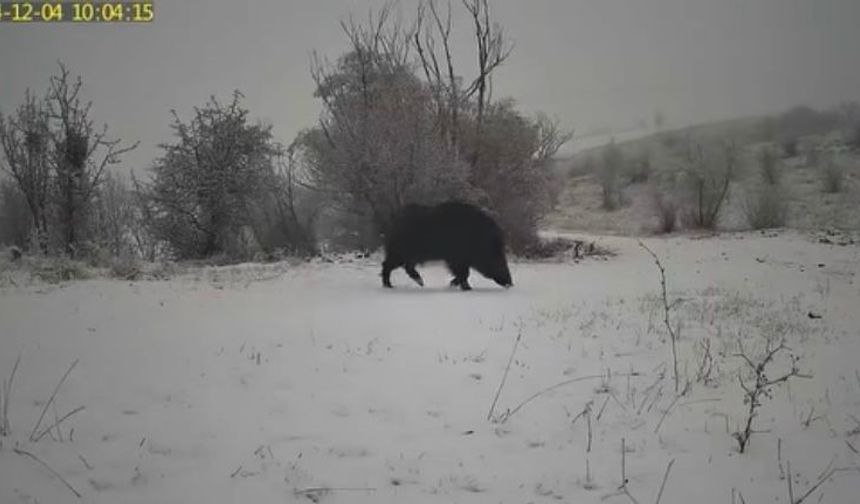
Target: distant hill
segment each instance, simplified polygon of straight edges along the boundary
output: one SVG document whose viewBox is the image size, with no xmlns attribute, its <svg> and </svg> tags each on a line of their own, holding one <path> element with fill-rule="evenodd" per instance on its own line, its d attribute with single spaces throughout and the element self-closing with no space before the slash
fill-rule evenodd
<svg viewBox="0 0 860 504">
<path fill-rule="evenodd" d="M 546 225 L 553 228 L 619 234 L 651 234 L 658 228 L 656 201 L 658 197 L 683 206 L 685 186 L 678 182 L 689 142 L 713 147 L 715 153 L 724 142 L 732 141 L 737 148 L 738 163 L 718 225 L 718 229 L 738 230 L 751 228 L 749 210 L 761 185 L 761 151 L 768 148 L 775 158 L 779 186 L 768 191 L 779 194 L 774 205 L 784 205 L 786 227 L 860 229 L 860 152 L 849 146 L 849 131 L 834 113 L 797 107 L 778 116 L 757 116 L 718 121 L 665 131 L 633 130 L 617 135 L 595 136 L 580 140 L 573 155 L 554 160 L 553 168 L 563 186 L 556 211 L 547 219 Z M 624 204 L 612 211 L 603 209 L 603 190 L 599 175 L 602 171 L 604 150 L 613 137 L 624 161 L 617 178 Z M 832 193 L 825 190 L 825 177 L 840 172 L 841 190 Z M 684 208 L 679 208 L 679 225 L 682 220 Z"/>
</svg>

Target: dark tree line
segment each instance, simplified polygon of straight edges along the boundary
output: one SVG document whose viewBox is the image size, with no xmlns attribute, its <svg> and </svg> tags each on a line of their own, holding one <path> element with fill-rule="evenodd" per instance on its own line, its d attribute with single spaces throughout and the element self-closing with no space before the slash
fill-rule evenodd
<svg viewBox="0 0 860 504">
<path fill-rule="evenodd" d="M 394 215 L 407 203 L 431 203 L 454 199 L 476 202 L 497 216 L 516 251 L 526 250 L 537 241 L 537 228 L 558 195 L 548 167 L 550 158 L 573 136 L 543 114 L 533 118 L 521 114 L 511 100 L 492 99 L 494 73 L 510 57 L 512 47 L 491 17 L 487 0 L 462 0 L 462 13 L 474 32 L 476 64 L 467 77 L 455 68 L 451 45 L 455 7 L 440 9 L 434 1 L 421 2 L 409 27 L 393 20 L 391 3 L 360 24 L 353 17 L 341 24 L 349 44 L 347 52 L 332 62 L 316 54 L 310 70 L 323 111 L 317 125 L 303 131 L 286 147 L 274 139 L 271 127 L 252 119 L 238 90 L 227 103 L 213 97 L 186 119 L 173 111 L 172 140 L 161 145 L 161 154 L 143 177 L 132 177 L 130 185 L 108 170 L 130 149 L 94 127 L 89 106 L 80 101 L 81 79 L 71 80 L 65 67 L 52 79 L 43 100 L 28 94 L 15 114 L 0 117 L 3 170 L 10 176 L 0 186 L 0 240 L 45 253 L 80 254 L 94 249 L 113 256 L 131 254 L 148 259 L 167 255 L 180 259 L 223 257 L 227 260 L 318 252 L 321 244 L 345 248 L 373 249 L 379 244 Z"/>
</svg>

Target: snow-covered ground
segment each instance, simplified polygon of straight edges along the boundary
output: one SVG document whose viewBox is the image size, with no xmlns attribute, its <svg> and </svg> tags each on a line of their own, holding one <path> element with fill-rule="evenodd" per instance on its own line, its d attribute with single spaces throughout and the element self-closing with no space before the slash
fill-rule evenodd
<svg viewBox="0 0 860 504">
<path fill-rule="evenodd" d="M 382 290 L 375 261 L 304 264 L 270 275 L 254 274 L 254 267 L 213 269 L 164 281 L 85 280 L 58 286 L 35 284 L 0 288 L 0 377 L 6 380 L 18 355 L 22 356 L 9 403 L 10 436 L 0 438 L 0 503 L 378 502 L 632 502 L 620 492 L 623 438 L 627 490 L 640 503 L 654 503 L 669 462 L 673 460 L 661 503 L 719 503 L 788 502 L 787 470 L 790 463 L 795 501 L 828 469 L 841 469 L 803 502 L 856 503 L 860 494 L 860 281 L 860 246 L 823 244 L 808 235 L 781 233 L 645 240 L 666 265 L 672 323 L 680 323 L 679 364 L 682 385 L 691 381 L 689 394 L 675 398 L 671 352 L 664 325 L 658 271 L 651 257 L 630 238 L 601 238 L 600 244 L 617 250 L 618 256 L 572 263 L 513 263 L 514 289 L 506 290 L 474 277 L 472 293 L 450 290 L 442 266 L 423 268 L 427 287 L 420 289 L 398 270 L 394 290 Z M 738 372 L 747 366 L 736 354 L 738 339 L 753 359 L 760 354 L 766 337 L 783 339 L 799 358 L 798 369 L 813 378 L 793 377 L 762 402 L 748 450 L 741 455 L 731 434 L 746 418 Z M 67 419 L 36 443 L 27 438 L 61 376 L 78 359 L 42 423 L 45 428 L 79 405 L 86 409 Z M 787 372 L 788 351 L 767 368 L 769 379 Z M 519 334 L 520 339 L 492 416 L 487 417 Z M 710 364 L 704 355 L 705 341 L 710 341 Z M 77 500 L 59 477 L 82 495 Z M 52 467 L 58 477 L 24 452 Z"/>
</svg>

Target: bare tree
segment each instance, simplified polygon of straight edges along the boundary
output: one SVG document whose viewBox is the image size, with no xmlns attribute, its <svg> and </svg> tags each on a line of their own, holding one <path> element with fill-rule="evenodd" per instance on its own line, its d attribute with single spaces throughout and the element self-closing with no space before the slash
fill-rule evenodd
<svg viewBox="0 0 860 504">
<path fill-rule="evenodd" d="M 122 176 L 107 171 L 93 199 L 90 223 L 95 241 L 113 257 L 129 255 L 133 248 L 134 237 L 133 228 L 138 225 L 134 197 L 125 180 Z"/>
<path fill-rule="evenodd" d="M 80 95 L 82 81 L 80 77 L 71 82 L 69 71 L 60 63 L 60 74 L 51 78 L 45 102 L 45 110 L 53 125 L 49 130 L 52 149 L 50 161 L 55 180 L 56 203 L 63 244 L 68 254 L 75 255 L 81 239 L 80 233 L 86 228 L 87 213 L 93 197 L 101 182 L 107 167 L 119 163 L 122 155 L 137 147 L 137 143 L 129 146 L 121 146 L 121 140 L 108 140 L 106 124 L 100 131 L 96 129 L 90 115 L 91 103 L 82 103 Z"/>
<path fill-rule="evenodd" d="M 276 169 L 271 176 L 270 190 L 265 192 L 253 211 L 255 215 L 252 224 L 258 240 L 265 253 L 272 254 L 279 250 L 302 255 L 312 255 L 318 252 L 315 230 L 316 223 L 324 208 L 323 195 L 309 188 L 303 157 L 302 135 L 285 149 L 279 149 L 285 156 L 279 152 L 276 161 Z"/>
<path fill-rule="evenodd" d="M 4 244 L 13 245 L 22 250 L 26 250 L 32 231 L 33 227 L 29 209 L 26 199 L 15 181 L 4 177 L 0 182 L 0 245 Z"/>
<path fill-rule="evenodd" d="M 471 15 L 475 31 L 475 37 L 478 63 L 477 68 L 478 74 L 464 93 L 469 97 L 476 93 L 477 110 L 476 115 L 476 138 L 480 139 L 485 110 L 490 101 L 491 81 L 491 76 L 494 70 L 506 60 L 512 52 L 513 46 L 506 41 L 501 27 L 497 24 L 490 21 L 489 6 L 487 0 L 463 0 L 464 5 Z M 480 146 L 476 144 L 471 160 L 472 164 L 476 163 L 480 153 Z"/>
<path fill-rule="evenodd" d="M 48 115 L 42 102 L 34 97 L 28 90 L 24 101 L 13 116 L 5 117 L 0 113 L 0 141 L 5 161 L 2 165 L 2 170 L 9 174 L 26 201 L 33 228 L 36 232 L 38 245 L 44 255 L 48 253 L 48 220 L 51 173 L 49 160 L 50 136 Z"/>
<path fill-rule="evenodd" d="M 329 195 L 338 208 L 354 215 L 363 215 L 373 223 L 376 233 L 383 233 L 394 214 L 406 203 L 435 201 L 463 195 L 467 186 L 468 168 L 458 160 L 457 152 L 444 142 L 439 133 L 432 91 L 416 77 L 408 60 L 411 33 L 388 21 L 390 15 L 387 4 L 377 16 L 371 15 L 366 26 L 347 21 L 342 25 L 351 45 L 350 50 L 333 65 L 316 57 L 312 72 L 317 86 L 316 94 L 324 103 L 319 127 L 304 134 L 303 144 L 313 187 Z"/>
<path fill-rule="evenodd" d="M 514 46 L 506 39 L 500 25 L 491 21 L 489 5 L 486 0 L 461 0 L 471 18 L 474 29 L 476 52 L 476 74 L 468 85 L 462 86 L 462 80 L 455 71 L 450 44 L 452 25 L 452 10 L 449 2 L 443 19 L 434 0 L 419 3 L 415 30 L 411 33 L 421 67 L 428 82 L 434 90 L 443 134 L 447 133 L 450 142 L 455 147 L 459 145 L 459 139 L 461 110 L 468 105 L 474 106 L 476 119 L 473 123 L 475 139 L 481 139 L 485 113 L 491 101 L 492 73 L 509 58 Z M 475 166 L 480 155 L 481 144 L 479 140 L 472 145 L 469 163 Z M 432 25 L 424 23 L 428 10 L 432 19 Z"/>
<path fill-rule="evenodd" d="M 552 119 L 544 113 L 538 113 L 534 124 L 537 129 L 537 145 L 535 155 L 535 159 L 540 163 L 545 163 L 555 156 L 561 147 L 570 141 L 574 135 L 574 131 L 562 129 L 558 119 Z"/>
<path fill-rule="evenodd" d="M 341 24 L 350 42 L 350 51 L 332 64 L 315 55 L 312 71 L 324 109 L 319 126 L 305 135 L 312 187 L 327 194 L 339 209 L 374 222 L 375 233 L 384 232 L 392 215 L 406 203 L 456 198 L 477 201 L 498 215 L 515 249 L 535 240 L 537 223 L 552 205 L 551 176 L 548 160 L 573 136 L 543 114 L 532 121 L 515 111 L 512 100 L 492 102 L 491 76 L 512 51 L 497 24 L 491 22 L 488 2 L 481 0 L 462 1 L 474 25 L 478 74 L 466 82 L 455 69 L 452 51 L 452 6 L 442 9 L 432 0 L 420 2 L 414 23 L 407 30 L 390 20 L 390 3 L 360 26 L 352 19 Z"/>
</svg>

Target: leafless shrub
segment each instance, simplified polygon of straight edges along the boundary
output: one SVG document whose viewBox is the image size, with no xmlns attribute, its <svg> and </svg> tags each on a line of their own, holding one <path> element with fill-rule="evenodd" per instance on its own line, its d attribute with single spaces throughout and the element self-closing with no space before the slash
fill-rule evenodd
<svg viewBox="0 0 860 504">
<path fill-rule="evenodd" d="M 325 195 L 308 187 L 306 154 L 301 134 L 294 142 L 285 149 L 284 156 L 278 155 L 275 164 L 276 168 L 271 177 L 268 190 L 263 190 L 258 201 L 251 205 L 251 225 L 264 257 L 272 258 L 286 254 L 301 257 L 308 257 L 317 254 L 319 250 L 317 234 L 317 226 L 325 209 Z"/>
<path fill-rule="evenodd" d="M 671 150 L 676 148 L 682 141 L 675 133 L 671 132 L 665 132 L 660 135 L 660 143 L 666 148 Z"/>
<path fill-rule="evenodd" d="M 585 153 L 581 158 L 577 158 L 570 167 L 567 173 L 568 177 L 572 179 L 578 177 L 589 175 L 592 175 L 596 172 L 598 164 L 590 153 Z"/>
<path fill-rule="evenodd" d="M 719 152 L 713 152 L 702 145 L 688 139 L 681 169 L 681 174 L 686 187 L 685 217 L 688 224 L 693 227 L 707 229 L 713 229 L 717 226 L 719 216 L 729 192 L 730 183 L 734 176 L 737 168 L 737 150 L 732 142 L 728 142 L 723 145 Z"/>
<path fill-rule="evenodd" d="M 112 258 L 110 266 L 110 273 L 113 278 L 130 281 L 139 279 L 143 273 L 140 263 L 134 256 L 126 254 L 115 258 Z"/>
<path fill-rule="evenodd" d="M 732 434 L 738 443 L 740 453 L 744 453 L 751 437 L 755 432 L 753 428 L 753 421 L 757 417 L 759 409 L 762 405 L 762 400 L 772 398 L 772 387 L 796 377 L 810 378 L 811 376 L 802 374 L 797 367 L 798 357 L 790 354 L 790 369 L 779 377 L 772 379 L 768 378 L 768 366 L 773 363 L 776 355 L 780 352 L 789 350 L 782 341 L 778 346 L 773 347 L 772 342 L 768 339 L 764 354 L 754 361 L 745 351 L 741 342 L 738 342 L 739 352 L 736 356 L 742 358 L 748 367 L 754 381 L 751 383 L 743 378 L 743 373 L 739 372 L 738 379 L 744 394 L 744 403 L 747 407 L 747 413 L 743 428 Z"/>
<path fill-rule="evenodd" d="M 759 173 L 764 183 L 770 185 L 775 185 L 780 182 L 782 173 L 782 167 L 774 151 L 769 147 L 765 147 L 759 150 L 757 158 Z"/>
<path fill-rule="evenodd" d="M 678 205 L 674 197 L 661 190 L 658 189 L 653 192 L 653 204 L 658 221 L 658 232 L 665 234 L 671 233 L 675 230 L 678 218 Z"/>
<path fill-rule="evenodd" d="M 578 260 L 587 257 L 612 257 L 617 253 L 609 248 L 602 246 L 596 242 L 591 242 L 580 239 L 558 238 L 542 239 L 526 248 L 520 254 L 521 257 L 532 259 L 557 259 Z"/>
<path fill-rule="evenodd" d="M 603 149 L 602 161 L 599 170 L 599 179 L 602 190 L 602 205 L 605 210 L 614 210 L 620 207 L 623 199 L 620 176 L 624 163 L 623 155 L 620 149 L 615 143 L 614 139 Z"/>
<path fill-rule="evenodd" d="M 627 170 L 629 175 L 630 184 L 639 184 L 647 182 L 650 178 L 653 170 L 650 153 L 647 151 L 642 151 L 637 157 L 631 160 L 628 164 Z"/>
<path fill-rule="evenodd" d="M 750 226 L 756 230 L 780 227 L 785 225 L 788 213 L 788 206 L 786 190 L 782 184 L 767 185 L 761 184 L 746 192 L 742 208 Z"/>
<path fill-rule="evenodd" d="M 492 210 L 504 230 L 509 244 L 514 252 L 519 252 L 537 241 L 537 231 L 542 218 L 551 208 L 553 191 L 551 187 L 553 179 L 547 163 L 539 160 L 541 142 L 539 136 L 540 130 L 533 121 L 519 113 L 510 99 L 493 102 L 486 110 L 480 139 L 464 133 L 462 140 L 465 147 L 479 141 L 481 146 L 480 155 L 469 169 L 472 186 L 470 190 L 478 202 Z M 468 125 L 477 118 L 469 117 L 463 118 L 463 124 Z"/>
<path fill-rule="evenodd" d="M 853 149 L 860 152 L 860 120 L 858 120 L 856 124 L 850 130 L 847 143 Z"/>
<path fill-rule="evenodd" d="M 564 238 L 554 238 L 547 240 L 540 240 L 528 247 L 522 252 L 522 256 L 526 258 L 536 258 L 541 259 L 557 257 L 573 249 L 579 245 L 576 241 Z"/>
<path fill-rule="evenodd" d="M 53 258 L 46 258 L 38 260 L 33 266 L 32 275 L 42 281 L 50 284 L 54 284 L 69 281 L 87 279 L 92 277 L 91 273 L 83 262 L 69 258 L 64 256 Z"/>
<path fill-rule="evenodd" d="M 838 114 L 832 111 L 821 110 L 816 110 L 808 106 L 801 105 L 793 107 L 780 115 L 776 118 L 776 125 L 779 136 L 785 142 L 789 142 L 793 139 L 803 136 L 826 133 L 838 126 L 839 120 Z"/>
<path fill-rule="evenodd" d="M 136 218 L 136 202 L 127 182 L 123 176 L 113 173 L 105 173 L 102 183 L 94 194 L 89 224 L 91 228 L 88 233 L 92 238 L 92 242 L 112 257 L 117 257 L 134 253 L 135 245 L 133 238 L 134 234 L 133 228 L 142 224 Z"/>
<path fill-rule="evenodd" d="M 843 162 L 831 156 L 821 167 L 821 174 L 823 190 L 826 193 L 840 193 L 843 189 L 844 183 L 846 176 L 846 168 Z"/>
<path fill-rule="evenodd" d="M 791 136 L 783 139 L 782 144 L 783 153 L 784 157 L 789 158 L 793 158 L 797 156 L 798 152 L 799 141 L 797 137 Z"/>
<path fill-rule="evenodd" d="M 805 162 L 805 166 L 809 168 L 817 169 L 819 164 L 821 160 L 821 149 L 817 145 L 813 145 L 806 151 Z"/>
<path fill-rule="evenodd" d="M 11 262 L 15 262 L 20 261 L 23 256 L 22 249 L 16 246 L 13 246 L 8 248 L 8 257 Z"/>
</svg>

